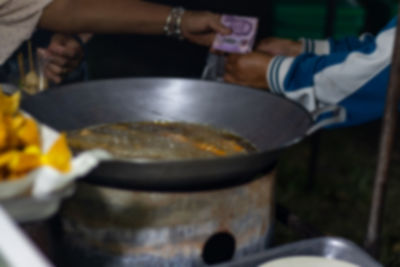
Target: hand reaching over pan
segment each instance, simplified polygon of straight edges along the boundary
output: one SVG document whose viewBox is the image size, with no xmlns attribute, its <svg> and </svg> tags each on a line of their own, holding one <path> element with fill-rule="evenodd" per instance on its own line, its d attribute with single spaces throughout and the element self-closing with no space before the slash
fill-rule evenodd
<svg viewBox="0 0 400 267">
<path fill-rule="evenodd" d="M 298 56 L 302 51 L 302 43 L 298 41 L 294 41 L 289 39 L 270 37 L 272 38 L 267 38 L 260 41 L 256 47 L 256 51 L 263 52 L 268 54 L 272 56 L 276 56 L 280 55 L 287 56 Z"/>
<path fill-rule="evenodd" d="M 267 89 L 268 87 L 266 76 L 267 69 L 272 56 L 265 53 L 255 52 L 250 53 L 241 55 L 237 54 L 229 55 L 226 60 L 224 80 L 227 82 L 251 87 Z"/>
<path fill-rule="evenodd" d="M 46 59 L 47 63 L 45 67 L 44 73 L 46 77 L 51 81 L 57 84 L 61 83 L 65 75 L 75 70 L 79 66 L 82 61 L 84 54 L 83 48 L 78 40 L 77 40 L 70 35 L 64 34 L 55 34 L 52 38 L 49 45 L 46 49 L 39 49 L 40 55 Z M 89 39 L 87 38 L 85 41 Z"/>
</svg>

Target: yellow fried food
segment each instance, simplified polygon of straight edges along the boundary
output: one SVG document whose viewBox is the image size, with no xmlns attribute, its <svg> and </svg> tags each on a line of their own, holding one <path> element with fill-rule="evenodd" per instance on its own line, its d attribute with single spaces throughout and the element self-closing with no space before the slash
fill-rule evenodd
<svg viewBox="0 0 400 267">
<path fill-rule="evenodd" d="M 65 135 L 63 133 L 46 154 L 41 151 L 40 133 L 38 124 L 31 118 L 25 116 L 18 111 L 20 98 L 19 92 L 10 96 L 3 93 L 0 85 L 0 181 L 17 179 L 24 176 L 35 169 L 43 165 L 48 165 L 60 171 L 65 172 L 70 171 L 70 163 L 72 155 L 68 147 Z"/>
<path fill-rule="evenodd" d="M 10 177 L 19 177 L 36 168 L 40 166 L 41 164 L 41 159 L 40 155 L 36 154 L 32 154 L 21 152 L 23 153 L 18 153 L 14 154 L 10 163 L 9 162 Z"/>
<path fill-rule="evenodd" d="M 0 115 L 0 151 L 6 147 L 7 143 L 7 127 L 4 116 L 1 112 Z"/>
<path fill-rule="evenodd" d="M 3 168 L 8 166 L 13 159 L 14 155 L 15 155 L 16 151 L 7 151 L 7 152 L 0 154 L 0 168 Z"/>
<path fill-rule="evenodd" d="M 0 87 L 0 151 L 6 148 L 11 148 L 17 145 L 17 141 L 15 135 L 13 135 L 13 130 L 17 127 L 16 123 L 21 122 L 21 115 L 16 115 L 19 107 L 20 93 L 18 92 L 10 96 L 3 93 L 1 86 Z M 14 116 L 17 119 L 14 123 Z"/>
<path fill-rule="evenodd" d="M 16 151 L 7 151 L 7 152 L 0 154 L 0 181 L 2 180 L 6 180 L 10 178 L 10 174 L 9 165 L 12 161 L 15 155 Z"/>
<path fill-rule="evenodd" d="M 12 94 L 14 95 L 9 96 L 3 93 L 3 92 L 0 87 L 0 113 L 8 115 L 12 115 L 16 113 L 18 111 L 19 105 L 20 100 L 21 96 L 19 92 Z"/>
<path fill-rule="evenodd" d="M 5 121 L 7 129 L 7 144 L 6 148 L 11 149 L 19 147 L 22 147 L 22 142 L 19 137 L 18 133 L 24 124 L 26 119 L 24 118 L 22 114 L 17 113 L 13 116 L 5 116 Z"/>
<path fill-rule="evenodd" d="M 19 129 L 17 133 L 18 138 L 22 145 L 27 146 L 34 145 L 39 147 L 40 145 L 40 139 L 38 127 L 36 123 L 33 119 L 29 118 L 27 118 L 23 124 Z"/>
<path fill-rule="evenodd" d="M 43 158 L 42 156 L 42 164 L 44 164 L 49 165 L 58 170 L 62 172 L 67 172 L 69 171 L 71 167 L 70 162 L 71 162 L 72 154 L 68 146 L 66 136 L 63 132 L 60 136 L 54 143 L 47 153 Z"/>
<path fill-rule="evenodd" d="M 24 175 L 28 172 L 40 166 L 41 162 L 41 158 L 40 149 L 32 146 L 33 147 L 27 147 L 24 151 L 12 150 L 8 151 L 0 155 L 0 169 L 3 169 L 3 173 L 7 173 L 8 178 L 12 179 L 20 177 Z"/>
</svg>

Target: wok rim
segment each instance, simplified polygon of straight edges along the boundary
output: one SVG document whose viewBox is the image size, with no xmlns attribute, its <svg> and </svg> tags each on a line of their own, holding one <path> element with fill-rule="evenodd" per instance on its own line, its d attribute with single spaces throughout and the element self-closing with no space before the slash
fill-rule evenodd
<svg viewBox="0 0 400 267">
<path fill-rule="evenodd" d="M 307 136 L 307 129 L 310 129 L 315 123 L 311 115 L 303 106 L 296 102 L 281 95 L 274 94 L 270 92 L 254 88 L 233 84 L 220 83 L 221 84 L 239 88 L 261 92 L 267 94 L 271 97 L 286 101 L 295 106 L 304 114 L 308 121 L 308 126 L 303 133 L 284 143 L 271 149 L 265 151 L 261 151 L 253 144 L 258 150 L 247 154 L 241 154 L 218 158 L 194 159 L 172 160 L 166 160 L 143 162 L 139 162 L 117 159 L 111 159 L 99 164 L 87 177 L 93 176 L 96 171 L 101 170 L 102 165 L 115 163 L 124 165 L 124 164 L 136 167 L 158 168 L 160 166 L 166 166 L 178 168 L 192 164 L 204 165 L 208 165 L 220 163 L 227 165 L 236 163 L 241 161 L 266 159 L 265 164 L 265 169 L 270 169 L 273 164 L 277 161 L 278 155 L 281 151 L 304 140 Z M 107 79 L 95 80 L 87 82 L 80 82 L 56 87 L 50 90 L 39 93 L 39 95 L 46 95 L 57 94 L 57 90 L 68 90 L 70 85 L 77 87 L 81 84 L 93 83 L 98 83 L 114 81 L 151 81 L 179 81 L 199 83 L 207 83 L 215 85 L 216 81 L 210 81 L 191 78 L 165 77 L 138 77 L 136 78 L 125 78 Z M 114 185 L 106 184 L 109 186 L 119 188 L 124 188 L 137 189 L 137 186 L 133 186 L 129 185 L 129 181 L 134 179 L 131 177 L 111 177 L 95 174 L 95 176 L 104 179 L 114 180 Z M 168 184 L 168 179 L 166 179 L 165 185 L 159 184 L 155 190 L 162 191 L 166 188 L 171 192 L 171 185 Z M 189 188 L 175 184 L 173 187 L 178 191 L 189 190 L 196 188 L 195 184 Z M 209 187 L 213 188 L 222 182 L 218 180 L 214 182 L 211 181 Z M 29 101 L 32 96 L 24 96 L 21 107 L 25 101 Z M 219 129 L 224 130 L 221 126 Z M 105 183 L 97 183 L 100 185 Z M 240 136 L 240 134 L 234 133 Z M 257 168 L 260 170 L 263 168 Z"/>
<path fill-rule="evenodd" d="M 299 143 L 308 137 L 305 131 L 304 134 L 296 137 L 292 140 L 288 141 L 284 143 L 280 146 L 267 151 L 261 152 L 256 148 L 257 151 L 252 151 L 247 154 L 231 155 L 233 156 L 204 159 L 193 159 L 171 160 L 160 160 L 156 162 L 138 162 L 126 160 L 111 159 L 110 161 L 125 162 L 133 163 L 142 165 L 146 164 L 163 163 L 167 164 L 181 162 L 202 162 L 220 160 L 224 160 L 234 158 L 240 159 L 241 158 L 246 158 L 250 155 L 260 155 L 265 154 L 276 153 L 291 146 Z M 314 120 L 311 114 L 307 110 L 306 108 L 297 102 L 283 96 L 259 89 L 240 85 L 232 84 L 226 84 L 228 85 L 254 91 L 266 93 L 274 97 L 282 99 L 291 103 L 300 108 L 309 120 L 309 125 L 308 129 L 314 125 Z M 149 80 L 176 80 L 194 82 L 203 82 L 213 84 L 222 82 L 204 80 L 200 80 L 192 78 L 166 77 L 139 77 L 137 78 L 128 78 L 106 79 L 95 80 L 90 82 L 101 82 L 113 80 Z M 56 88 L 56 90 L 63 90 L 62 86 Z M 179 123 L 179 121 L 171 121 L 165 120 L 165 122 L 175 122 Z M 211 126 L 204 123 L 197 123 L 206 126 Z M 80 82 L 78 83 L 74 83 L 75 85 L 88 82 Z M 237 135 L 242 138 L 237 132 L 232 134 Z M 218 130 L 224 131 L 225 129 L 219 128 Z M 94 126 L 100 124 L 94 124 L 88 127 Z M 123 121 L 116 123 L 125 123 Z M 189 122 L 194 124 L 196 122 Z M 42 94 L 47 92 L 43 91 Z M 246 139 L 248 141 L 251 143 L 251 141 Z"/>
</svg>

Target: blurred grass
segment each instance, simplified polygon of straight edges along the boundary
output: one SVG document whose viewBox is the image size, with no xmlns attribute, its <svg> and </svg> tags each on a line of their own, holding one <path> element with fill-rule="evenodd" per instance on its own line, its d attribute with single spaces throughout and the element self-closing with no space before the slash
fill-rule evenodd
<svg viewBox="0 0 400 267">
<path fill-rule="evenodd" d="M 352 241 L 362 247 L 365 238 L 371 201 L 372 189 L 375 172 L 381 123 L 379 121 L 352 128 L 327 130 L 321 133 L 316 179 L 312 189 L 307 191 L 307 179 L 309 175 L 310 139 L 288 149 L 281 155 L 278 167 L 277 189 L 276 200 L 306 222 L 312 225 L 326 235 L 343 237 Z M 400 149 L 399 142 L 396 141 L 390 170 L 383 225 L 380 261 L 385 265 L 400 266 L 400 261 L 393 265 L 393 261 L 400 259 L 400 213 L 398 209 L 400 192 Z M 275 242 L 279 244 L 296 241 L 303 238 L 287 227 L 277 223 L 275 234 Z"/>
</svg>

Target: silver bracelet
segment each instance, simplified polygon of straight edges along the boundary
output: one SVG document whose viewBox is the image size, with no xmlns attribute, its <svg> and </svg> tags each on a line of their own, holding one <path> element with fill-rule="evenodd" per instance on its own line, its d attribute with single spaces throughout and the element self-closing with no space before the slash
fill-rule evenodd
<svg viewBox="0 0 400 267">
<path fill-rule="evenodd" d="M 175 37 L 179 39 L 184 39 L 181 29 L 182 17 L 185 11 L 185 9 L 181 7 L 174 7 L 176 8 L 172 8 L 172 9 L 168 16 L 166 20 L 166 23 L 164 27 L 164 31 L 167 36 Z"/>
</svg>

